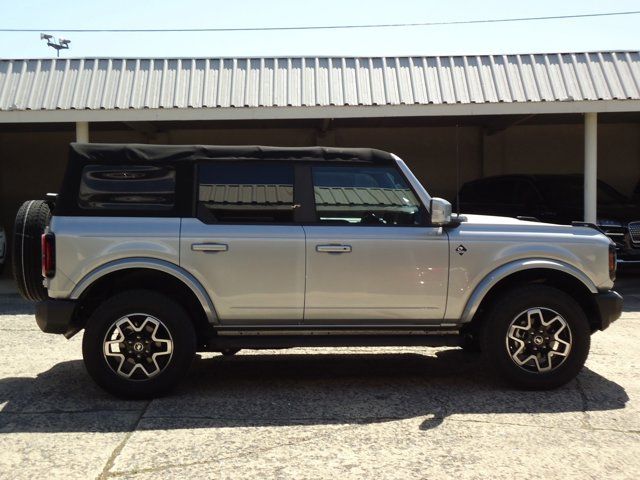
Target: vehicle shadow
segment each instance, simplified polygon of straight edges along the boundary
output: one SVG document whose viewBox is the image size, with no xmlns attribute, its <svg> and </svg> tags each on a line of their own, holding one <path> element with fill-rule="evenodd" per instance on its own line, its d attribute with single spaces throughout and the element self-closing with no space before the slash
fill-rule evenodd
<svg viewBox="0 0 640 480">
<path fill-rule="evenodd" d="M 220 356 L 196 360 L 187 377 L 174 394 L 149 402 L 119 400 L 105 393 L 92 383 L 80 361 L 63 362 L 34 378 L 20 377 L 0 379 L 0 405 L 4 403 L 0 418 L 0 432 L 127 431 L 132 429 L 147 430 L 341 424 L 364 424 L 425 417 L 420 426 L 424 431 L 436 427 L 449 415 L 461 414 L 559 413 L 623 409 L 628 399 L 625 389 L 585 367 L 577 380 L 555 391 L 537 392 L 514 390 L 497 381 L 475 356 L 456 349 L 438 351 L 434 356 L 411 353 L 342 353 L 298 354 L 292 353 L 239 355 L 229 358 Z"/>
<path fill-rule="evenodd" d="M 35 304 L 22 299 L 18 294 L 0 294 L 0 315 L 31 315 L 35 314 Z"/>
</svg>

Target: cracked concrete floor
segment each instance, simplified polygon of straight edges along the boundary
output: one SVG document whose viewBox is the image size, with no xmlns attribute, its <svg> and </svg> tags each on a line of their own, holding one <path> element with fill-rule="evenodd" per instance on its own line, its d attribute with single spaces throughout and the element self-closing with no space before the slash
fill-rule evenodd
<svg viewBox="0 0 640 480">
<path fill-rule="evenodd" d="M 149 402 L 117 401 L 97 388 L 86 375 L 81 360 L 81 335 L 69 340 L 39 332 L 30 307 L 11 294 L 0 297 L 0 478 L 386 478 L 637 478 L 640 467 L 640 331 L 640 288 L 627 288 L 627 312 L 609 330 L 594 335 L 591 356 L 577 381 L 552 392 L 526 392 L 509 389 L 491 378 L 474 357 L 457 350 L 422 348 L 334 349 L 299 349 L 276 352 L 243 352 L 230 359 L 209 353 L 196 361 L 183 385 L 171 396 Z"/>
</svg>

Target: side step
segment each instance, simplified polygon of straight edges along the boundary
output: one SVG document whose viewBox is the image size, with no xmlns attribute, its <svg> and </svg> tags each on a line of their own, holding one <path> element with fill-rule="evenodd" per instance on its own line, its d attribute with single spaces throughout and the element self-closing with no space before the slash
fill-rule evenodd
<svg viewBox="0 0 640 480">
<path fill-rule="evenodd" d="M 420 346 L 436 347 L 447 346 L 461 346 L 464 340 L 463 336 L 457 334 L 435 335 L 342 335 L 338 334 L 324 335 L 254 335 L 245 334 L 241 335 L 212 335 L 207 343 L 207 349 L 213 351 L 228 349 L 279 349 L 299 347 L 353 347 Z"/>
</svg>

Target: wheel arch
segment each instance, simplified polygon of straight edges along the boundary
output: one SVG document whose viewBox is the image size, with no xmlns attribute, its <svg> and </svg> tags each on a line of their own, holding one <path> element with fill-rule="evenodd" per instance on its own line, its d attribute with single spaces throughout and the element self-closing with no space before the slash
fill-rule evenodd
<svg viewBox="0 0 640 480">
<path fill-rule="evenodd" d="M 130 258 L 110 262 L 97 268 L 89 273 L 75 286 L 70 295 L 71 299 L 78 301 L 77 318 L 78 327 L 82 328 L 82 321 L 88 317 L 93 307 L 91 299 L 102 298 L 109 294 L 129 288 L 139 288 L 143 285 L 153 289 L 171 293 L 175 292 L 192 314 L 196 315 L 201 327 L 218 323 L 218 317 L 211 299 L 200 282 L 188 272 L 177 265 L 162 260 L 143 258 Z"/>
<path fill-rule="evenodd" d="M 477 286 L 467 302 L 460 322 L 470 324 L 477 324 L 483 321 L 483 314 L 487 308 L 502 292 L 519 285 L 535 283 L 547 284 L 565 292 L 575 298 L 585 311 L 591 325 L 592 330 L 597 330 L 601 321 L 600 313 L 593 294 L 598 292 L 597 286 L 581 271 L 570 265 L 554 260 L 538 259 L 540 260 L 527 260 L 512 262 L 497 268 L 493 271 Z"/>
</svg>

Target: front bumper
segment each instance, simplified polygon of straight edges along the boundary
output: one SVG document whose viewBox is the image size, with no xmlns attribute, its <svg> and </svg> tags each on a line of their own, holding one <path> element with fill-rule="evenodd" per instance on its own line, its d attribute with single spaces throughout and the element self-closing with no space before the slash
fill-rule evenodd
<svg viewBox="0 0 640 480">
<path fill-rule="evenodd" d="M 604 330 L 609 327 L 610 324 L 621 316 L 623 304 L 623 297 L 617 292 L 613 290 L 606 291 L 595 294 L 595 299 L 600 319 L 599 330 Z"/>
<path fill-rule="evenodd" d="M 78 331 L 73 325 L 73 320 L 76 302 L 72 300 L 47 299 L 36 304 L 36 323 L 41 330 L 46 333 L 63 334 L 69 338 Z"/>
</svg>

